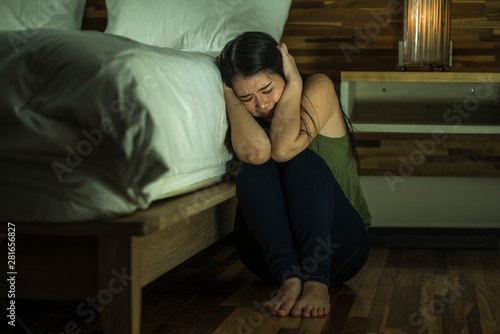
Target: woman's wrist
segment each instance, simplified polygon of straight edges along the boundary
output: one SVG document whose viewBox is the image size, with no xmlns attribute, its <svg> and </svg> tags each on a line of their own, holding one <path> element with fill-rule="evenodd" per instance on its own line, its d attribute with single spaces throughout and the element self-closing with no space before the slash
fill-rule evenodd
<svg viewBox="0 0 500 334">
<path fill-rule="evenodd" d="M 284 90 L 278 105 L 279 110 L 280 105 L 287 104 L 297 105 L 298 108 L 300 105 L 302 94 L 303 85 L 301 80 L 299 81 L 295 81 L 287 82 Z M 292 107 L 290 111 L 296 110 Z M 286 110 L 290 109 L 290 108 L 285 108 Z"/>
<path fill-rule="evenodd" d="M 302 90 L 303 84 L 302 78 L 299 76 L 294 76 L 291 78 L 287 79 L 287 82 L 285 88 L 287 86 L 292 89 L 297 90 Z"/>
<path fill-rule="evenodd" d="M 236 104 L 241 103 L 241 100 L 233 93 L 235 92 L 231 92 L 231 94 L 225 94 L 224 97 L 226 108 L 227 109 Z"/>
<path fill-rule="evenodd" d="M 229 117 L 232 110 L 239 107 L 244 107 L 244 104 L 241 102 L 234 104 L 231 106 L 227 107 L 226 112 L 227 117 Z"/>
</svg>

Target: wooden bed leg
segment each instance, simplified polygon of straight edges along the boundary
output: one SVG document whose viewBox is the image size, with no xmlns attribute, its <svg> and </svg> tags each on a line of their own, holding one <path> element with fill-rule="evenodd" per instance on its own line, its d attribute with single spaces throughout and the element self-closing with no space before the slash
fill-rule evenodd
<svg viewBox="0 0 500 334">
<path fill-rule="evenodd" d="M 98 265 L 99 277 L 98 282 L 99 290 L 96 296 L 98 307 L 101 312 L 102 327 L 104 334 L 140 334 L 141 308 L 141 284 L 139 271 L 140 261 L 140 245 L 137 237 L 123 236 L 103 236 L 99 237 L 99 267 Z"/>
</svg>

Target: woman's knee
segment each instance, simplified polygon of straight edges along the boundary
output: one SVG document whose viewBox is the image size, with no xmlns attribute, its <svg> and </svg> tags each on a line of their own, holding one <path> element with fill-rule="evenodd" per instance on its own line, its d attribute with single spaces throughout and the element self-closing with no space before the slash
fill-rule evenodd
<svg viewBox="0 0 500 334">
<path fill-rule="evenodd" d="M 289 161 L 284 164 L 282 172 L 284 183 L 287 187 L 291 186 L 290 191 L 297 191 L 297 188 L 310 187 L 314 187 L 315 189 L 319 189 L 318 187 L 324 186 L 330 189 L 331 185 L 335 180 L 331 171 L 327 163 L 318 155 L 313 151 L 309 149 L 306 149 Z"/>
<path fill-rule="evenodd" d="M 309 149 L 305 149 L 290 160 L 286 162 L 284 167 L 285 173 L 311 173 L 311 171 L 323 173 L 331 174 L 329 167 L 325 161 L 318 154 L 313 151 Z"/>
<path fill-rule="evenodd" d="M 245 186 L 253 185 L 264 182 L 269 182 L 269 180 L 278 176 L 276 164 L 272 159 L 263 164 L 259 165 L 255 165 L 243 162 L 239 169 L 236 182 L 237 182 L 237 186 Z"/>
</svg>

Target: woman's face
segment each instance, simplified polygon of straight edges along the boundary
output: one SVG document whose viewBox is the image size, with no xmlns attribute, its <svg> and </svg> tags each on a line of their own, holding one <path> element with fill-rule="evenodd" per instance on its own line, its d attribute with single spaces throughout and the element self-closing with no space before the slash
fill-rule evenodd
<svg viewBox="0 0 500 334">
<path fill-rule="evenodd" d="M 239 75 L 234 78 L 232 83 L 234 92 L 238 96 L 252 116 L 260 117 L 269 120 L 273 117 L 277 104 L 281 97 L 285 86 L 285 82 L 281 76 L 274 73 L 260 72 L 257 74 L 249 78 L 245 78 L 241 75 Z"/>
</svg>

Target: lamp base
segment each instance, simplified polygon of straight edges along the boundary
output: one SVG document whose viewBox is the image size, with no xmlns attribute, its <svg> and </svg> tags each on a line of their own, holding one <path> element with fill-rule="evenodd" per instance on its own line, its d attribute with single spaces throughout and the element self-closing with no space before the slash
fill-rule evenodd
<svg viewBox="0 0 500 334">
<path fill-rule="evenodd" d="M 434 68 L 439 68 L 440 72 L 445 70 L 445 66 L 447 66 L 451 68 L 452 64 L 452 41 L 450 41 L 450 47 L 449 62 L 447 65 L 443 64 L 417 64 L 406 62 L 405 63 L 404 56 L 404 41 L 398 41 L 398 66 L 400 66 L 402 70 L 403 71 L 407 71 L 407 67 L 410 66 L 420 66 L 429 67 L 429 71 L 434 71 Z"/>
<path fill-rule="evenodd" d="M 447 70 L 445 65 L 437 65 L 439 66 L 433 65 L 428 65 L 428 70 L 429 72 L 433 72 L 436 68 L 437 69 L 441 72 L 445 72 L 449 70 Z M 401 71 L 405 72 L 408 71 L 408 68 L 406 64 L 401 66 Z"/>
</svg>

